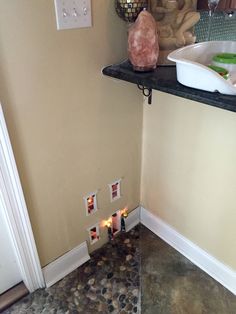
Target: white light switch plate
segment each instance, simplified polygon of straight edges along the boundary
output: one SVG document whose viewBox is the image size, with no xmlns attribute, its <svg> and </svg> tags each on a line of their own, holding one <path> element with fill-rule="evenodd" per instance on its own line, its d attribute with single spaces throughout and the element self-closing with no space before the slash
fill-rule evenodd
<svg viewBox="0 0 236 314">
<path fill-rule="evenodd" d="M 92 26 L 91 13 L 91 0 L 54 0 L 56 14 L 57 28 L 58 30 L 67 29 L 79 28 L 90 27 Z"/>
</svg>

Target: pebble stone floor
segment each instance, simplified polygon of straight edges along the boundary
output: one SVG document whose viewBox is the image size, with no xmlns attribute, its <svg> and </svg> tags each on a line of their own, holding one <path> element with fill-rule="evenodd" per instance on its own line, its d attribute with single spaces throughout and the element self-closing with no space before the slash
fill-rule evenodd
<svg viewBox="0 0 236 314">
<path fill-rule="evenodd" d="M 236 314 L 236 297 L 230 292 L 183 256 L 143 226 L 139 225 L 127 233 L 122 233 L 111 242 L 105 245 L 91 255 L 91 260 L 80 267 L 55 285 L 47 289 L 41 289 L 27 296 L 5 311 L 4 314 L 35 314 L 39 313 L 72 314 L 81 313 L 85 314 L 102 313 L 124 314 L 129 313 L 156 314 Z"/>
<path fill-rule="evenodd" d="M 140 263 L 139 244 L 139 227 L 136 228 L 127 233 L 121 233 L 112 241 L 102 247 L 91 254 L 91 259 L 59 282 L 48 289 L 41 289 L 27 296 L 3 312 L 5 314 L 31 314 L 35 313 L 56 314 L 72 314 L 81 313 L 85 314 L 102 313 L 102 314 L 109 313 L 115 314 L 140 313 L 140 289 L 139 284 L 140 280 L 139 275 Z"/>
</svg>

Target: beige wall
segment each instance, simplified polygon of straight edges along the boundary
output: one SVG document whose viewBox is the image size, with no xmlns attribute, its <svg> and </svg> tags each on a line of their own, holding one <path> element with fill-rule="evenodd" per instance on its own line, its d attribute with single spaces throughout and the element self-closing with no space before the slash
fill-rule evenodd
<svg viewBox="0 0 236 314">
<path fill-rule="evenodd" d="M 198 103 L 178 97 L 154 91 L 153 104 L 144 106 L 144 119 L 141 202 L 143 206 L 161 218 L 176 229 L 183 235 L 224 263 L 236 269 L 236 252 L 235 248 L 236 238 L 236 148 L 236 114 L 231 112 Z"/>
<path fill-rule="evenodd" d="M 0 64 L 1 68 L 0 81 L 1 90 L 0 95 L 22 183 L 42 265 L 46 264 L 82 242 L 88 239 L 86 228 L 100 220 L 106 218 L 116 210 L 128 206 L 129 210 L 139 205 L 140 165 L 141 154 L 142 98 L 134 85 L 118 82 L 101 75 L 101 68 L 105 65 L 120 61 L 126 56 L 126 24 L 115 15 L 113 0 L 92 0 L 93 28 L 60 31 L 56 31 L 56 25 L 53 0 L 0 0 Z M 98 199 L 99 211 L 90 217 L 85 216 L 83 196 L 98 189 Z M 122 187 L 122 199 L 110 204 L 107 184 L 123 176 Z M 103 234 L 99 246 L 105 241 L 107 234 Z"/>
<path fill-rule="evenodd" d="M 53 0 L 0 0 L 0 95 L 25 195 L 42 265 L 48 263 L 88 238 L 86 228 L 100 220 L 106 218 L 116 210 L 128 206 L 130 210 L 139 204 L 142 115 L 142 98 L 135 85 L 115 81 L 101 75 L 100 71 L 104 65 L 116 62 L 126 56 L 126 25 L 114 13 L 113 0 L 93 0 L 93 27 L 86 29 L 56 31 Z M 236 119 L 233 113 L 155 91 L 152 106 L 144 105 L 143 155 L 141 203 L 148 209 L 159 216 L 185 236 L 223 262 L 236 269 L 235 233 L 236 147 Z M 99 211 L 90 217 L 86 217 L 82 196 L 98 189 Z M 122 176 L 122 199 L 110 204 L 107 184 Z M 98 246 L 107 239 L 104 232 Z"/>
</svg>

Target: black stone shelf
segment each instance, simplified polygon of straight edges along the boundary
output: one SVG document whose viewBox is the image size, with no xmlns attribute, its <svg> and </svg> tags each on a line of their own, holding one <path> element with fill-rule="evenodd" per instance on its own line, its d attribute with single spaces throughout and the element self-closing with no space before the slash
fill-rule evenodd
<svg viewBox="0 0 236 314">
<path fill-rule="evenodd" d="M 111 65 L 103 68 L 102 73 L 105 75 L 142 86 L 146 87 L 148 89 L 153 89 L 157 90 L 178 96 L 199 102 L 216 107 L 227 110 L 231 111 L 236 112 L 236 96 L 228 95 L 224 95 L 217 92 L 213 93 L 192 88 L 187 87 L 181 84 L 177 81 L 176 74 L 176 66 L 158 66 L 156 70 L 151 72 L 135 72 L 132 67 L 132 66 L 128 60 L 127 60 L 117 64 Z"/>
</svg>

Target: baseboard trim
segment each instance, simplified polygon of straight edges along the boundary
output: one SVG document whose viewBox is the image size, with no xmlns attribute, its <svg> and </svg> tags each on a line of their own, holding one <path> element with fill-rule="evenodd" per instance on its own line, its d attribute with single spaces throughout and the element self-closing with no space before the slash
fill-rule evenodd
<svg viewBox="0 0 236 314">
<path fill-rule="evenodd" d="M 65 254 L 49 264 L 43 268 L 43 272 L 45 283 L 47 288 L 51 286 L 63 278 L 77 268 L 90 259 L 88 252 L 87 243 L 85 242 L 80 245 Z M 130 231 L 133 228 L 140 223 L 140 207 L 138 207 L 133 210 L 125 220 L 126 224 L 126 232 Z"/>
<path fill-rule="evenodd" d="M 129 213 L 128 217 L 125 220 L 126 228 L 126 232 L 130 231 L 133 228 L 140 223 L 140 206 L 139 206 Z"/>
<path fill-rule="evenodd" d="M 57 259 L 49 264 L 43 268 L 43 273 L 46 285 L 47 288 L 51 286 L 60 280 L 80 266 L 90 259 L 88 252 L 87 242 L 83 242 L 82 244 L 76 247 Z"/>
<path fill-rule="evenodd" d="M 126 219 L 126 231 L 129 231 L 141 222 L 146 227 L 190 260 L 209 275 L 220 283 L 235 295 L 236 295 L 236 272 L 222 263 L 205 251 L 183 236 L 172 227 L 146 209 L 140 206 L 133 210 Z M 88 252 L 87 243 L 83 241 L 83 243 L 65 254 L 43 268 L 43 271 L 46 287 L 50 287 L 90 259 Z"/>
<path fill-rule="evenodd" d="M 190 241 L 179 233 L 173 228 L 162 220 L 144 208 L 142 206 L 140 216 L 141 223 L 166 242 L 190 260 L 196 265 L 221 284 L 235 295 L 236 295 L 236 272 L 227 266 L 225 265 Z"/>
</svg>

